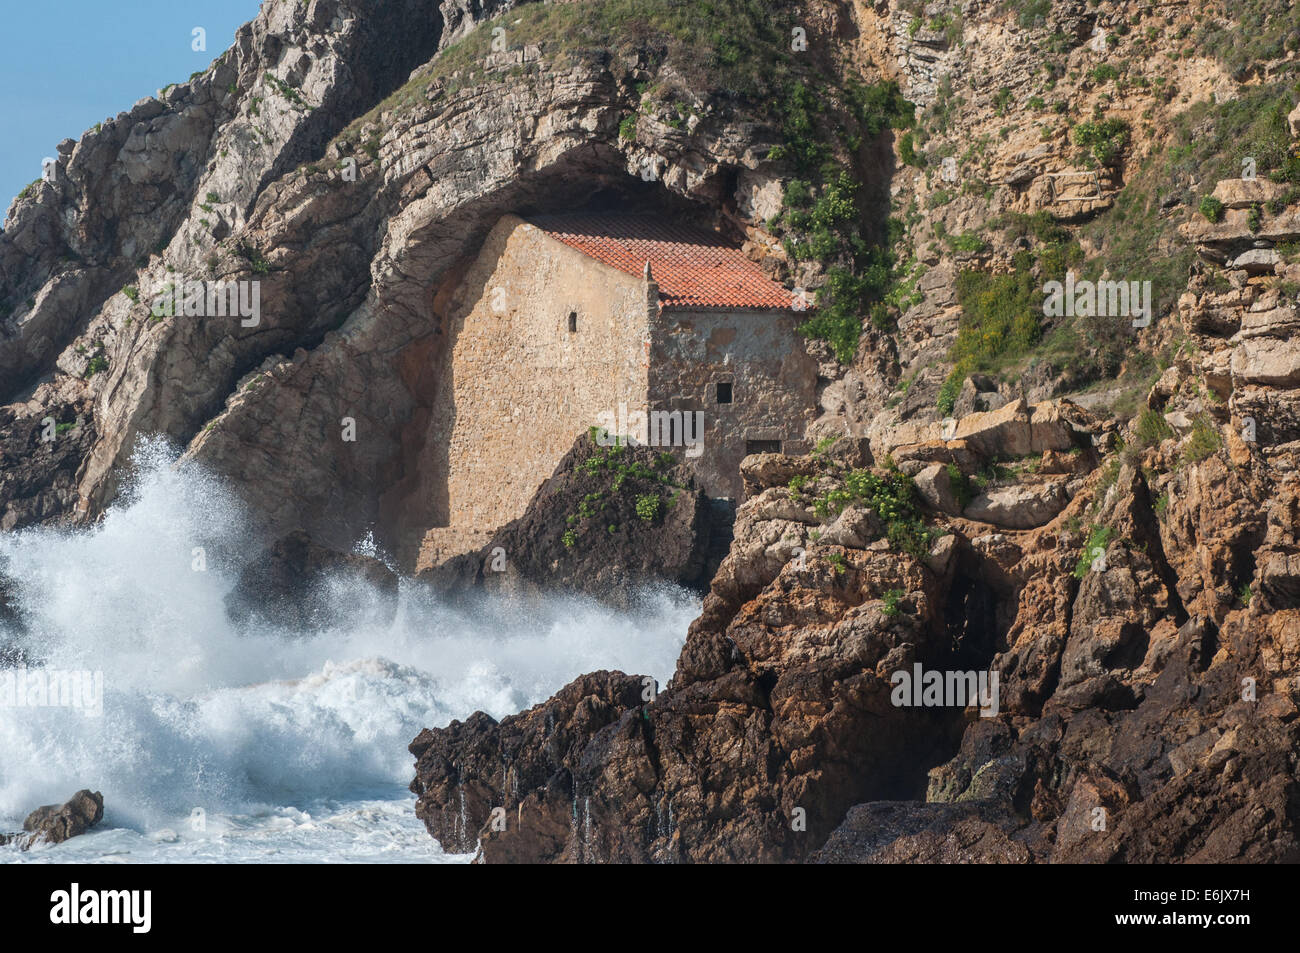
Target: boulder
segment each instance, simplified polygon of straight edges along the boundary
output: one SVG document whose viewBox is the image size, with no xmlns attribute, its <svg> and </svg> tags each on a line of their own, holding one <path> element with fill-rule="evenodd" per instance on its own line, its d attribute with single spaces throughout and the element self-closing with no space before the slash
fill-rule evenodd
<svg viewBox="0 0 1300 953">
<path fill-rule="evenodd" d="M 103 796 L 99 793 L 84 789 L 79 791 L 62 805 L 49 805 L 37 808 L 24 820 L 23 829 L 28 835 L 24 840 L 24 848 L 41 843 L 57 844 L 84 833 L 100 821 L 103 816 Z"/>
<path fill-rule="evenodd" d="M 1264 176 L 1259 176 L 1251 180 L 1236 178 L 1219 180 L 1212 195 L 1221 202 L 1225 208 L 1236 209 L 1248 208 L 1256 204 L 1263 204 L 1281 198 L 1287 194 L 1288 188 L 1287 184 L 1276 183 Z"/>
<path fill-rule="evenodd" d="M 978 495 L 965 507 L 964 514 L 967 518 L 1011 529 L 1027 529 L 1044 525 L 1062 511 L 1069 502 L 1065 479 L 1059 478 L 1035 483 L 1026 483 L 994 488 Z"/>
<path fill-rule="evenodd" d="M 925 443 L 901 446 L 894 449 L 891 455 L 896 466 L 903 472 L 914 477 L 929 465 L 936 463 L 955 463 L 965 472 L 974 471 L 985 465 L 987 460 L 966 441 L 954 439 L 945 441 L 938 440 Z"/>
<path fill-rule="evenodd" d="M 952 479 L 945 464 L 931 464 L 919 472 L 913 479 L 918 492 L 933 509 L 955 516 L 961 515 L 962 508 L 957 498 Z"/>
<path fill-rule="evenodd" d="M 1024 456 L 1049 450 L 1067 450 L 1081 443 L 1076 434 L 1076 423 L 1081 422 L 1081 411 L 1076 407 L 1052 400 L 1030 406 L 1024 399 L 1018 399 L 996 410 L 968 415 L 957 421 L 952 437 L 965 441 L 989 459 Z"/>
<path fill-rule="evenodd" d="M 1289 388 L 1300 385 L 1300 340 L 1280 340 L 1265 338 L 1245 340 L 1231 354 L 1231 373 L 1235 382 L 1265 385 L 1273 387 Z"/>
<path fill-rule="evenodd" d="M 1276 250 L 1269 248 L 1252 248 L 1229 260 L 1227 267 L 1236 270 L 1242 270 L 1251 275 L 1257 275 L 1272 274 L 1282 258 Z"/>
<path fill-rule="evenodd" d="M 762 453 L 748 455 L 741 460 L 740 471 L 747 497 L 759 492 L 763 487 L 788 484 L 795 476 L 814 474 L 817 468 L 816 463 L 811 456 L 801 456 L 797 457 L 779 453 Z"/>
</svg>

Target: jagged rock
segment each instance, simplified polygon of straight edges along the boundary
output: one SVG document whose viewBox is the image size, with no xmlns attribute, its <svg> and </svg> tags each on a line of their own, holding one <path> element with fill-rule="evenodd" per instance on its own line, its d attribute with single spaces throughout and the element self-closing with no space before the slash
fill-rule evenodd
<svg viewBox="0 0 1300 953">
<path fill-rule="evenodd" d="M 35 809 L 25 820 L 23 826 L 24 835 L 16 837 L 24 850 L 40 844 L 58 844 L 84 833 L 100 821 L 103 816 L 103 796 L 99 793 L 84 789 L 79 791 L 63 804 L 48 805 Z"/>
<path fill-rule="evenodd" d="M 56 404 L 37 410 L 21 405 L 0 408 L 0 531 L 10 531 L 43 522 L 65 519 L 76 509 L 79 501 L 76 479 L 79 465 L 98 435 L 89 401 Z"/>
<path fill-rule="evenodd" d="M 935 463 L 954 463 L 964 472 L 972 472 L 984 466 L 987 462 L 986 458 L 972 447 L 966 440 L 953 440 L 934 441 L 921 444 L 907 445 L 894 448 L 890 455 L 898 469 L 911 476 L 915 477 L 928 466 Z"/>
<path fill-rule="evenodd" d="M 899 769 L 902 749 L 935 746 L 961 722 L 961 711 L 893 706 L 888 674 L 917 660 L 943 658 L 952 648 L 951 638 L 938 638 L 935 570 L 881 546 L 875 517 L 863 508 L 847 507 L 817 542 L 808 531 L 820 521 L 784 487 L 768 487 L 738 508 L 735 544 L 715 579 L 700 619 L 693 625 L 672 683 L 647 701 L 634 679 L 622 688 L 636 706 L 620 713 L 602 702 L 599 728 L 584 738 L 563 737 L 558 747 L 535 740 L 510 762 L 548 758 L 530 783 L 502 780 L 500 751 L 508 751 L 521 730 L 515 721 L 496 726 L 475 715 L 471 740 L 462 727 L 423 733 L 417 743 L 421 766 L 417 782 L 421 816 L 432 818 L 431 832 L 446 831 L 459 807 L 458 787 L 477 792 L 463 828 L 483 839 L 482 860 L 774 860 L 808 856 L 854 802 L 919 789 L 922 779 Z M 548 702 L 564 712 L 593 689 L 582 679 Z M 487 804 L 501 804 L 517 826 L 493 829 Z M 795 806 L 807 810 L 809 836 L 793 833 L 788 819 Z M 941 572 L 953 562 L 952 542 L 931 557 Z M 826 745 L 841 753 L 829 762 L 812 755 Z M 543 708 L 523 716 L 535 724 L 546 719 Z M 895 587 L 892 610 L 884 598 Z M 773 776 L 764 765 L 782 765 Z M 749 740 L 736 748 L 736 733 Z M 791 626 L 802 634 L 790 642 Z"/>
<path fill-rule="evenodd" d="M 1300 315 L 1295 307 L 1288 306 L 1256 311 L 1248 311 L 1241 315 L 1239 335 L 1242 340 L 1254 337 L 1274 337 L 1287 339 L 1300 330 Z"/>
<path fill-rule="evenodd" d="M 748 496 L 758 492 L 764 487 L 789 484 L 790 480 L 798 476 L 806 476 L 816 471 L 816 462 L 810 457 L 793 457 L 778 453 L 764 453 L 746 456 L 740 463 L 740 471 Z"/>
<path fill-rule="evenodd" d="M 1211 222 L 1198 215 L 1179 227 L 1179 232 L 1188 242 L 1219 250 L 1220 254 L 1252 245 L 1258 240 L 1276 243 L 1294 241 L 1300 237 L 1300 208 L 1293 206 L 1276 215 L 1264 213 L 1257 228 L 1252 228 L 1251 209 L 1224 209 L 1222 218 L 1217 222 Z"/>
<path fill-rule="evenodd" d="M 395 598 L 398 582 L 396 575 L 379 560 L 361 555 L 340 553 L 318 544 L 305 532 L 297 531 L 278 540 L 240 573 L 236 586 L 226 597 L 227 612 L 234 621 L 241 623 L 263 621 L 301 631 L 325 627 L 352 625 L 364 618 L 391 619 L 396 608 Z M 367 604 L 363 594 L 351 590 L 359 581 L 380 597 L 374 606 Z"/>
<path fill-rule="evenodd" d="M 958 420 L 952 437 L 965 440 L 988 458 L 1023 456 L 1048 450 L 1066 450 L 1076 445 L 1073 428 L 1058 404 L 1040 404 L 1031 406 L 1021 398 L 997 410 L 969 415 Z"/>
<path fill-rule="evenodd" d="M 965 864 L 1026 863 L 1032 858 L 1026 846 L 1012 839 L 1011 835 L 1025 825 L 1015 816 L 986 803 L 954 804 L 929 804 L 914 802 L 874 802 L 853 807 L 842 823 L 810 858 L 811 863 L 865 863 L 869 864 L 920 863 L 958 863 Z"/>
<path fill-rule="evenodd" d="M 979 412 L 997 411 L 1009 402 L 998 390 L 996 382 L 982 375 L 975 375 L 964 380 L 953 407 L 954 416 L 960 417 Z"/>
<path fill-rule="evenodd" d="M 1183 471 L 1189 480 L 1158 519 L 1142 471 L 1127 465 L 1107 484 L 1098 473 L 1068 507 L 1114 530 L 1102 553 L 1087 552 L 1061 521 L 1016 536 L 994 532 L 965 542 L 956 532 L 940 538 L 922 567 L 885 549 L 837 546 L 848 572 L 823 561 L 809 532 L 807 559 L 770 557 L 770 546 L 792 525 L 806 532 L 815 519 L 785 487 L 767 487 L 738 510 L 737 542 L 691 632 L 671 684 L 649 703 L 602 709 L 599 728 L 585 738 L 563 737 L 567 761 L 546 763 L 554 780 L 510 792 L 501 777 L 499 747 L 518 734 L 484 723 L 470 748 L 445 732 L 421 736 L 450 764 L 483 761 L 471 779 L 520 826 L 491 830 L 486 810 L 468 813 L 463 830 L 480 829 L 483 860 L 715 860 L 800 858 L 827 861 L 1144 861 L 1175 857 L 1276 862 L 1300 856 L 1300 833 L 1285 806 L 1294 796 L 1298 717 L 1294 673 L 1300 662 L 1300 609 L 1294 608 L 1293 556 L 1300 553 L 1300 495 L 1282 495 L 1268 509 L 1252 501 L 1206 514 L 1214 499 L 1250 500 L 1237 475 L 1214 455 Z M 918 727 L 898 709 L 878 707 L 879 678 L 935 651 L 927 626 L 960 632 L 956 644 L 973 648 L 1009 623 L 990 670 L 1000 673 L 1000 713 L 966 726 L 959 752 L 928 773 L 931 803 L 882 803 L 862 774 L 839 774 L 839 764 L 875 765 L 868 777 L 918 763 L 882 740 Z M 1262 543 L 1278 556 L 1261 565 L 1260 607 L 1225 613 L 1211 582 Z M 446 818 L 458 809 L 444 769 L 420 774 L 421 811 Z M 872 596 L 892 587 L 903 593 L 890 616 Z M 1260 688 L 1259 702 L 1241 701 L 1242 678 L 1251 671 Z M 807 811 L 808 829 L 796 835 L 787 820 L 795 805 Z M 566 708 L 592 688 L 576 684 L 553 702 Z M 864 744 L 858 711 L 871 711 L 876 726 Z M 1105 831 L 1093 827 L 1098 808 L 1108 811 Z M 978 653 L 951 667 L 982 667 Z M 942 608 L 930 594 L 947 592 Z"/>
<path fill-rule="evenodd" d="M 416 814 L 447 851 L 467 852 L 475 849 L 483 822 L 495 807 L 504 806 L 501 789 L 531 792 L 527 801 L 512 805 L 506 816 L 507 829 L 514 829 L 526 844 L 516 849 L 511 839 L 488 840 L 482 845 L 486 856 L 496 859 L 512 859 L 501 852 L 516 850 L 522 855 L 557 855 L 566 849 L 574 833 L 575 794 L 573 776 L 592 737 L 629 711 L 641 709 L 646 685 L 642 677 L 602 671 L 580 677 L 544 704 L 498 723 L 482 712 L 437 731 L 424 730 L 409 746 L 418 763 L 411 789 L 418 797 Z M 500 781 L 504 763 L 508 779 Z"/>
<path fill-rule="evenodd" d="M 1091 432 L 1096 428 L 1095 418 L 1071 402 L 1049 401 L 1031 405 L 1021 397 L 995 410 L 969 414 L 946 424 L 942 422 L 885 426 L 873 421 L 870 437 L 873 454 L 880 460 L 899 448 L 962 441 L 970 449 L 986 459 L 1017 457 L 1052 450 L 1065 450 L 1089 444 Z"/>
<path fill-rule="evenodd" d="M 821 534 L 819 542 L 829 546 L 843 546 L 862 550 L 881 537 L 883 528 L 880 520 L 874 512 L 861 506 L 847 506 Z"/>
</svg>

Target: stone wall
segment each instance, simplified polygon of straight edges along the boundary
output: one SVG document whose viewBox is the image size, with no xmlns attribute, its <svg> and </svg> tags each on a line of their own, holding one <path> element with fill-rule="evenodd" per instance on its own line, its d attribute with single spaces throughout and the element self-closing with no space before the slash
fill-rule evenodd
<svg viewBox="0 0 1300 953">
<path fill-rule="evenodd" d="M 532 495 L 572 445 L 574 437 L 623 402 L 631 410 L 645 410 L 649 312 L 644 281 L 597 262 L 551 238 L 515 216 L 506 216 L 494 227 L 448 303 L 443 321 L 444 343 L 425 460 L 434 490 L 434 530 L 428 535 L 420 563 L 468 549 L 477 538 L 522 515 Z M 575 315 L 576 330 L 570 330 L 570 315 Z"/>
<path fill-rule="evenodd" d="M 806 427 L 816 416 L 817 367 L 796 330 L 797 314 L 754 310 L 664 310 L 655 317 L 649 381 L 651 406 L 657 409 L 699 410 L 704 413 L 704 446 L 690 463 L 707 494 L 740 500 L 744 494 L 738 468 L 749 441 L 779 441 L 784 452 L 800 453 Z M 732 403 L 718 403 L 718 383 L 731 384 Z"/>
</svg>

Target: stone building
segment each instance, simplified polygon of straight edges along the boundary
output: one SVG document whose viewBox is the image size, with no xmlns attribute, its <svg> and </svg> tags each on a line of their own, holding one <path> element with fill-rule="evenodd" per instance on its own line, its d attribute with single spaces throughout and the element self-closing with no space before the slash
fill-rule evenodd
<svg viewBox="0 0 1300 953">
<path fill-rule="evenodd" d="M 598 425 L 685 457 L 708 495 L 739 500 L 743 491 L 737 467 L 747 453 L 774 450 L 798 451 L 816 408 L 816 367 L 795 327 L 801 322 L 789 292 L 733 246 L 712 233 L 652 218 L 611 214 L 578 214 L 525 220 L 509 214 L 499 221 L 457 283 L 434 300 L 443 333 L 428 447 L 437 458 L 426 462 L 426 484 L 436 487 L 432 527 L 425 536 L 418 565 L 430 565 L 482 544 L 491 531 L 519 516 L 578 434 Z"/>
</svg>

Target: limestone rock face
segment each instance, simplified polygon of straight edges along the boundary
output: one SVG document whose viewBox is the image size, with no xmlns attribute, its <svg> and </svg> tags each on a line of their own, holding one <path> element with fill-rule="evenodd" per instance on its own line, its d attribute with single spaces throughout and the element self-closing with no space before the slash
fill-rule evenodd
<svg viewBox="0 0 1300 953">
<path fill-rule="evenodd" d="M 16 201 L 0 241 L 0 402 L 20 400 L 38 420 L 52 408 L 86 402 L 95 431 L 65 449 L 73 486 L 37 503 L 21 503 L 0 485 L 0 510 L 15 524 L 97 518 L 116 495 L 120 474 L 141 434 L 163 433 L 211 471 L 236 483 L 270 541 L 300 529 L 325 545 L 345 552 L 368 533 L 406 569 L 414 567 L 423 529 L 435 524 L 435 502 L 423 472 L 437 354 L 445 342 L 438 303 L 489 230 L 506 212 L 572 210 L 597 197 L 642 201 L 653 190 L 652 211 L 682 214 L 743 240 L 756 257 L 771 256 L 780 245 L 760 229 L 782 184 L 767 158 L 778 132 L 715 90 L 701 91 L 686 128 L 648 118 L 632 140 L 619 127 L 655 78 L 679 80 L 677 63 L 644 62 L 640 55 L 517 44 L 455 70 L 437 56 L 508 5 L 427 0 L 273 0 L 208 70 L 88 132 L 60 160 L 54 179 Z M 149 307 L 171 285 L 198 281 L 259 282 L 260 314 L 255 324 L 217 317 L 154 316 Z M 31 465 L 54 484 L 60 463 L 43 457 Z"/>
<path fill-rule="evenodd" d="M 1035 483 L 996 488 L 975 497 L 964 509 L 964 515 L 971 519 L 1016 529 L 1026 529 L 1045 524 L 1063 510 L 1069 499 L 1065 480 L 1060 478 Z"/>
</svg>

